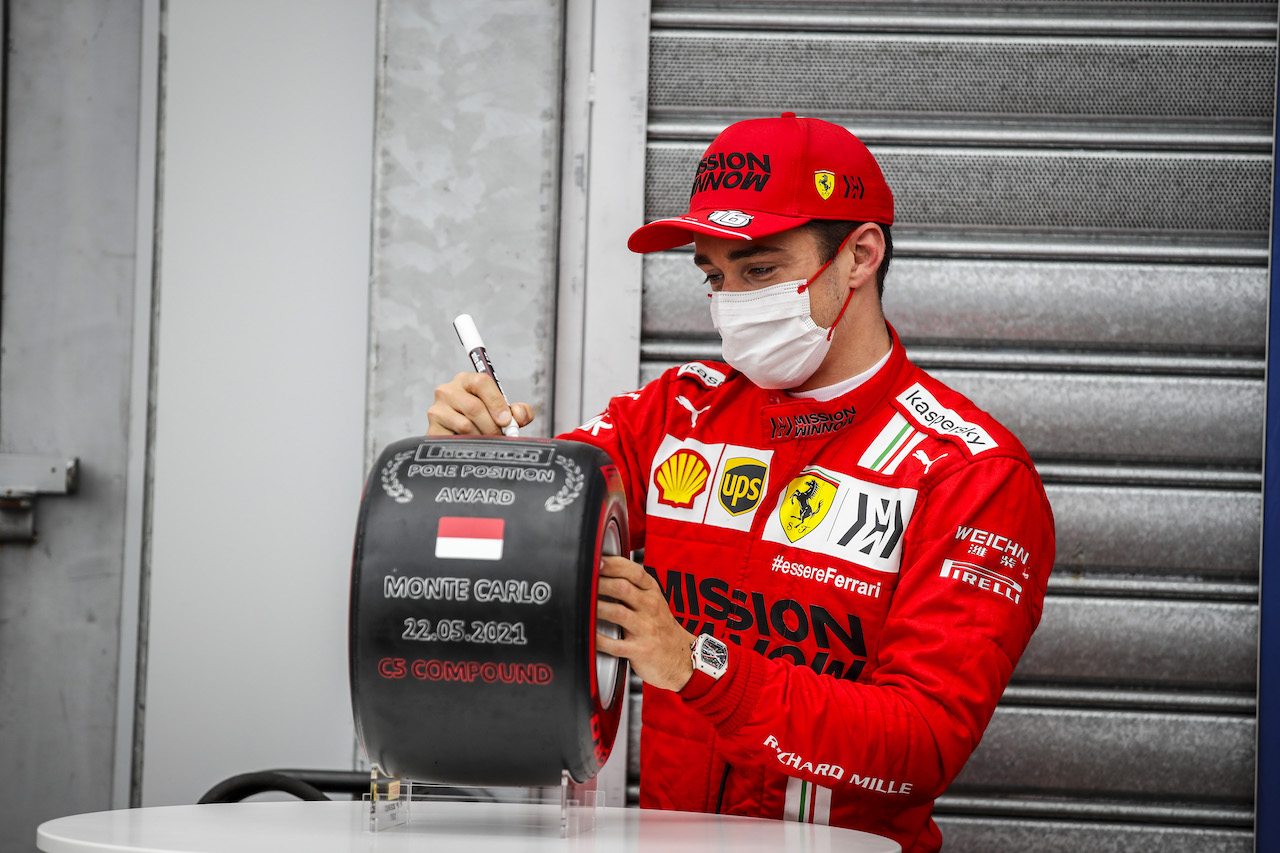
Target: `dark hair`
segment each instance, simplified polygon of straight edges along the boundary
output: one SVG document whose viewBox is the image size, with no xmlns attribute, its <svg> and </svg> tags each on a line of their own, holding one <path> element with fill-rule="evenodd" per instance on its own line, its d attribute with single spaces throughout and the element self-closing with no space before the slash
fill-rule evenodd
<svg viewBox="0 0 1280 853">
<path fill-rule="evenodd" d="M 801 227 L 812 231 L 817 242 L 820 257 L 824 263 L 833 259 L 842 242 L 847 238 L 852 231 L 866 223 L 841 220 L 812 220 Z M 883 234 L 885 246 L 884 253 L 876 274 L 877 287 L 879 297 L 883 297 L 885 278 L 889 269 L 893 253 L 893 245 L 890 226 L 875 222 Z"/>
</svg>

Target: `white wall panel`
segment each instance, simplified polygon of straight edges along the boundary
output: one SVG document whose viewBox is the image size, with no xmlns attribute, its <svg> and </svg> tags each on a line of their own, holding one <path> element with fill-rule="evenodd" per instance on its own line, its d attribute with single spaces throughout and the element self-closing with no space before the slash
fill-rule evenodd
<svg viewBox="0 0 1280 853">
<path fill-rule="evenodd" d="M 154 473 L 142 804 L 191 803 L 212 784 L 233 773 L 273 766 L 350 767 L 352 728 L 346 676 L 346 606 L 351 539 L 362 484 L 376 18 L 374 0 L 171 0 L 167 8 L 161 143 Z"/>
</svg>

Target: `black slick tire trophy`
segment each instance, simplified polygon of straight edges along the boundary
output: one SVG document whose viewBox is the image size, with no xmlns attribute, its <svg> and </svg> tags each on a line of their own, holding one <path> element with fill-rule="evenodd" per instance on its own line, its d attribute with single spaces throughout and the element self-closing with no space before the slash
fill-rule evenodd
<svg viewBox="0 0 1280 853">
<path fill-rule="evenodd" d="M 564 770 L 579 784 L 593 778 L 607 758 L 616 737 L 626 675 L 625 662 L 596 651 L 596 599 L 601 555 L 629 555 L 626 503 L 618 470 L 603 451 L 574 441 L 492 437 L 407 438 L 385 448 L 369 475 L 359 512 L 351 578 L 349 651 L 350 685 L 357 732 L 371 762 L 388 776 L 448 785 L 499 786 L 559 785 Z M 617 637 L 617 627 L 603 622 L 598 629 Z"/>
</svg>

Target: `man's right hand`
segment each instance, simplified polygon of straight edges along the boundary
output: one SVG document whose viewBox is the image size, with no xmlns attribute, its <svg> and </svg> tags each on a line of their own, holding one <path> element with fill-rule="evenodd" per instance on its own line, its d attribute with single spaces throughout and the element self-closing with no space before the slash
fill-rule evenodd
<svg viewBox="0 0 1280 853">
<path fill-rule="evenodd" d="M 514 403 L 509 407 L 491 376 L 481 373 L 459 373 L 453 380 L 435 388 L 435 400 L 428 410 L 429 428 L 426 435 L 476 434 L 501 435 L 503 427 L 514 417 L 518 426 L 523 427 L 532 422 L 534 415 L 532 407 L 525 403 Z"/>
</svg>

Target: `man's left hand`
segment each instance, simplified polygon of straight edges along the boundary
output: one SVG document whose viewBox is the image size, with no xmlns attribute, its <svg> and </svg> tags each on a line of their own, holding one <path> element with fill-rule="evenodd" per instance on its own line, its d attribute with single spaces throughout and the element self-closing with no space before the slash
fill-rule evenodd
<svg viewBox="0 0 1280 853">
<path fill-rule="evenodd" d="M 624 638 L 616 639 L 596 633 L 598 651 L 627 659 L 644 682 L 663 689 L 678 691 L 686 685 L 693 673 L 690 648 L 695 638 L 676 621 L 658 584 L 640 565 L 623 557 L 609 556 L 603 558 L 600 573 L 597 619 L 615 623 L 622 628 Z"/>
</svg>

